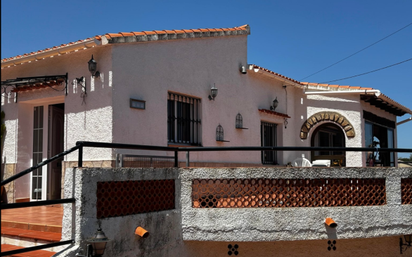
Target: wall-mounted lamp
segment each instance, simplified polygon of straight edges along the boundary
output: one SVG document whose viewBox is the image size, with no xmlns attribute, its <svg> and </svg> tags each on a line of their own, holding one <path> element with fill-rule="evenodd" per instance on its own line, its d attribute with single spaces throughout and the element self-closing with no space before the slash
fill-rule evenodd
<svg viewBox="0 0 412 257">
<path fill-rule="evenodd" d="M 143 238 L 147 238 L 149 236 L 149 232 L 143 228 L 139 226 L 139 228 L 138 226 L 135 230 L 135 234 Z"/>
<path fill-rule="evenodd" d="M 401 237 L 400 240 L 400 254 L 404 254 L 402 253 L 407 250 L 407 248 L 411 247 L 412 245 L 411 246 L 412 240 L 412 234 L 408 235 L 404 235 L 404 237 L 406 244 L 403 244 L 403 241 Z"/>
<path fill-rule="evenodd" d="M 246 66 L 242 65 L 240 67 L 240 72 L 243 74 L 247 74 L 247 70 Z"/>
<path fill-rule="evenodd" d="M 92 54 L 92 58 L 89 60 L 88 64 L 88 68 L 92 75 L 92 77 L 99 77 L 101 72 L 97 71 L 97 63 L 94 59 Z"/>
<path fill-rule="evenodd" d="M 278 103 L 277 96 L 274 101 L 273 99 L 272 106 L 270 106 L 270 110 L 275 111 L 276 107 L 277 108 L 279 101 Z"/>
<path fill-rule="evenodd" d="M 211 95 L 208 96 L 209 100 L 214 100 L 217 95 L 218 91 L 219 90 L 215 87 L 215 83 L 211 89 Z"/>
<path fill-rule="evenodd" d="M 337 223 L 331 218 L 329 217 L 325 219 L 325 224 L 330 227 L 333 228 L 337 227 Z"/>
<path fill-rule="evenodd" d="M 100 227 L 96 232 L 93 238 L 85 241 L 89 244 L 87 244 L 87 250 L 86 255 L 76 254 L 76 256 L 81 257 L 99 257 L 103 255 L 106 248 L 106 245 L 109 240 L 105 235 L 103 231 L 102 231 Z"/>
<path fill-rule="evenodd" d="M 288 122 L 287 118 L 284 118 L 284 122 L 285 130 L 287 128 Z"/>
</svg>

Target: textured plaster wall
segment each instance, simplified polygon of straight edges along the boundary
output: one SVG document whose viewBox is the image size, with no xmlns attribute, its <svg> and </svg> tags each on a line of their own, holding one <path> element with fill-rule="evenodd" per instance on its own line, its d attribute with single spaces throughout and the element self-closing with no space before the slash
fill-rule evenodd
<svg viewBox="0 0 412 257">
<path fill-rule="evenodd" d="M 108 244 L 104 256 L 180 256 L 184 257 L 201 256 L 228 256 L 228 244 L 237 244 L 240 256 L 318 256 L 399 256 L 399 236 L 412 233 L 411 205 L 400 205 L 400 177 L 412 177 L 412 169 L 381 168 L 377 169 L 358 168 L 326 169 L 263 169 L 244 168 L 230 169 L 142 169 L 74 168 L 66 169 L 65 195 L 76 198 L 76 204 L 66 204 L 64 210 L 62 240 L 74 238 L 76 243 L 54 256 L 74 256 L 80 247 L 85 248 L 85 239 L 91 238 L 99 225 L 110 240 Z M 367 207 L 277 208 L 260 209 L 256 208 L 235 209 L 195 209 L 191 207 L 191 181 L 195 178 L 223 178 L 347 178 L 351 177 L 364 178 L 387 178 L 387 205 Z M 115 181 L 148 180 L 154 179 L 176 179 L 176 208 L 171 210 L 96 220 L 96 190 L 98 181 Z M 150 232 L 150 236 L 144 240 L 133 234 L 136 226 L 142 226 Z M 332 216 L 339 226 L 335 229 L 328 228 L 323 223 L 326 216 Z M 328 251 L 328 240 L 336 240 L 336 251 Z"/>
<path fill-rule="evenodd" d="M 412 169 L 397 169 L 393 168 L 381 169 L 351 168 L 331 169 L 310 168 L 306 169 L 286 168 L 275 169 L 263 168 L 237 168 L 232 169 L 193 169 L 181 173 L 182 185 L 182 227 L 184 240 L 207 241 L 276 241 L 315 240 L 333 238 L 347 239 L 356 238 L 367 238 L 407 234 L 412 233 L 412 205 L 401 205 L 400 184 L 400 177 L 412 177 Z M 387 204 L 383 206 L 347 207 L 312 207 L 290 208 L 226 208 L 202 209 L 192 208 L 191 192 L 192 182 L 196 178 L 288 178 L 292 179 L 305 178 L 313 179 L 318 178 L 386 178 Z M 331 229 L 323 224 L 326 217 L 332 217 L 338 224 L 337 229 Z"/>
<path fill-rule="evenodd" d="M 360 102 L 360 98 L 358 94 L 348 94 L 326 95 L 306 95 L 302 94 L 303 102 L 300 106 L 299 110 L 302 122 L 298 129 L 300 129 L 305 120 L 314 114 L 327 111 L 336 112 L 344 116 L 353 126 L 355 133 L 355 137 L 349 138 L 345 134 L 345 147 L 362 147 L 364 135 L 362 124 L 362 111 Z M 359 167 L 363 166 L 362 155 L 360 152 L 346 152 L 346 167 Z M 311 139 L 316 128 L 325 123 L 323 122 L 313 126 L 308 134 L 308 138 L 303 140 L 299 138 L 301 142 L 304 146 L 311 146 Z M 309 151 L 306 156 L 310 157 Z"/>
<path fill-rule="evenodd" d="M 4 151 L 2 151 L 2 161 L 16 164 L 16 172 L 20 172 L 32 166 L 33 132 L 33 107 L 38 106 L 44 106 L 43 147 L 43 160 L 47 159 L 48 135 L 48 105 L 65 103 L 64 149 L 68 149 L 74 146 L 76 141 L 82 140 L 93 141 L 112 142 L 112 100 L 111 95 L 112 89 L 111 72 L 111 46 L 103 48 L 97 47 L 68 54 L 61 55 L 46 59 L 2 69 L 1 81 L 18 77 L 61 75 L 68 74 L 67 96 L 64 91 L 65 83 L 53 89 L 47 88 L 25 91 L 17 94 L 11 93 L 6 96 L 2 96 L 2 109 L 6 114 L 5 120 L 7 132 L 6 134 Z M 28 198 L 30 194 L 30 174 L 15 181 L 15 198 Z M 111 160 L 113 156 L 111 149 L 94 149 L 84 153 L 84 160 Z M 100 78 L 92 78 L 87 66 L 87 62 L 93 54 L 98 63 L 98 69 L 101 73 Z M 64 157 L 66 161 L 77 161 L 77 152 Z M 85 77 L 83 84 L 85 86 L 87 95 L 75 78 Z M 47 167 L 43 167 L 43 185 L 47 185 Z M 47 197 L 44 189 L 43 197 Z"/>
<path fill-rule="evenodd" d="M 64 208 L 62 235 L 62 240 L 74 238 L 77 243 L 56 256 L 74 256 L 80 246 L 85 249 L 85 239 L 92 237 L 99 225 L 105 233 L 111 240 L 108 244 L 105 256 L 176 256 L 183 243 L 182 241 L 180 211 L 180 184 L 178 178 L 179 174 L 177 169 L 128 169 L 124 168 L 120 169 L 100 168 L 70 168 L 66 170 L 65 187 L 65 197 L 76 197 L 76 205 L 66 204 Z M 176 187 L 175 209 L 171 210 L 118 217 L 100 219 L 96 219 L 96 193 L 98 181 L 118 181 L 141 180 L 152 180 L 155 179 L 176 179 Z M 143 239 L 133 233 L 138 225 L 149 231 L 150 235 L 147 239 Z"/>
</svg>

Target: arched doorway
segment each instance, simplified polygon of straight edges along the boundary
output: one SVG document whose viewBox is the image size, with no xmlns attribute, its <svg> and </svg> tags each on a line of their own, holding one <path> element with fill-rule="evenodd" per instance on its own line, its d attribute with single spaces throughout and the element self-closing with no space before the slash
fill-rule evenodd
<svg viewBox="0 0 412 257">
<path fill-rule="evenodd" d="M 341 127 L 333 123 L 328 122 L 320 125 L 314 131 L 311 138 L 311 147 L 345 147 L 345 135 Z M 331 166 L 345 166 L 345 152 L 341 151 L 312 151 L 311 156 L 312 161 L 317 160 L 331 160 Z"/>
</svg>

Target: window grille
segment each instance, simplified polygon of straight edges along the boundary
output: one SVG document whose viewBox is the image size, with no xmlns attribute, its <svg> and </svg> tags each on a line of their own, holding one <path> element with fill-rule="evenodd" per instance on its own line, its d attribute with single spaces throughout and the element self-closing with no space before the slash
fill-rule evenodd
<svg viewBox="0 0 412 257">
<path fill-rule="evenodd" d="M 224 141 L 224 132 L 223 127 L 219 124 L 216 129 L 216 141 Z"/>
<path fill-rule="evenodd" d="M 200 99 L 195 98 L 168 92 L 168 143 L 174 143 L 196 145 L 200 145 L 200 126 L 201 122 L 200 117 Z"/>
<path fill-rule="evenodd" d="M 236 116 L 236 128 L 240 129 L 243 128 L 243 119 L 241 114 L 239 112 Z"/>
</svg>

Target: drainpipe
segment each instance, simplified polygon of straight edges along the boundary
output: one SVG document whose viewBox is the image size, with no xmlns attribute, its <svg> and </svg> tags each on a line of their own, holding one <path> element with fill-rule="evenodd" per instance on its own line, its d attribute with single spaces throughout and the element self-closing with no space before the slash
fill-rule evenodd
<svg viewBox="0 0 412 257">
<path fill-rule="evenodd" d="M 304 93 L 307 95 L 312 95 L 317 94 L 315 95 L 322 94 L 373 94 L 377 97 L 379 97 L 381 94 L 380 90 L 350 90 L 348 91 L 305 91 Z"/>
<path fill-rule="evenodd" d="M 402 121 L 401 121 L 395 124 L 398 126 L 407 122 L 411 121 L 412 120 L 412 116 L 407 119 Z"/>
</svg>

